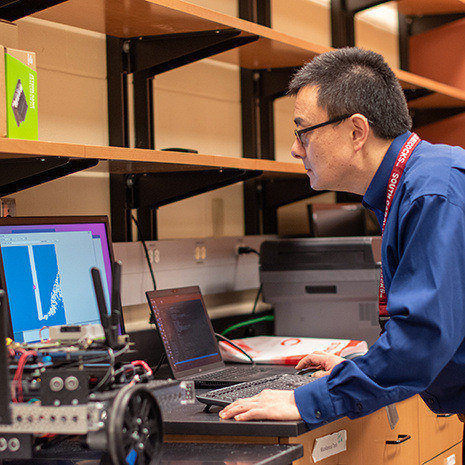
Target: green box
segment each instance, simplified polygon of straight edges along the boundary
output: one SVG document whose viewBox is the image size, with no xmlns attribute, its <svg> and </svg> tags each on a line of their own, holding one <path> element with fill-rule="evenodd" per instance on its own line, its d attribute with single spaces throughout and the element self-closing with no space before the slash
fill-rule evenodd
<svg viewBox="0 0 465 465">
<path fill-rule="evenodd" d="M 3 47 L 3 53 L 0 52 L 0 69 L 5 69 L 3 89 L 0 89 L 0 99 L 4 96 L 6 105 L 4 107 L 4 115 L 0 114 L 0 135 L 10 138 L 36 140 L 38 139 L 37 83 L 36 55 L 32 52 L 17 50 Z M 4 67 L 1 66 L 1 60 L 4 60 Z"/>
</svg>

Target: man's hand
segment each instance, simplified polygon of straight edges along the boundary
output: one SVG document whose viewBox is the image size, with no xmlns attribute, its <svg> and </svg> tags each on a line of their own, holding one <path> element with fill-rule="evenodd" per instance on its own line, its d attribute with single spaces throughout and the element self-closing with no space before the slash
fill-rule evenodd
<svg viewBox="0 0 465 465">
<path fill-rule="evenodd" d="M 294 391 L 288 390 L 270 390 L 265 389 L 259 394 L 249 398 L 239 399 L 223 409 L 219 414 L 222 419 L 228 419 L 233 418 L 240 421 L 251 420 L 297 420 L 302 419 L 295 403 L 294 395 Z"/>
<path fill-rule="evenodd" d="M 318 378 L 329 375 L 334 367 L 335 366 L 345 360 L 344 358 L 339 356 L 330 354 L 320 351 L 316 351 L 301 359 L 295 368 L 298 370 L 304 369 L 308 367 L 314 366 L 321 369 L 313 373 L 311 377 L 316 377 Z"/>
</svg>

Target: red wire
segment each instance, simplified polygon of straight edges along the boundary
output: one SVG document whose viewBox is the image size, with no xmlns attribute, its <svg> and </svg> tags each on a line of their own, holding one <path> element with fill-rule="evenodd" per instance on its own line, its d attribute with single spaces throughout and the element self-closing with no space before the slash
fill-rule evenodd
<svg viewBox="0 0 465 465">
<path fill-rule="evenodd" d="M 48 326 L 44 326 L 40 328 L 39 333 L 39 337 L 41 342 L 45 342 L 42 336 L 42 331 L 47 328 L 48 328 Z"/>
<path fill-rule="evenodd" d="M 152 371 L 148 364 L 145 361 L 141 360 L 131 361 L 131 365 L 136 366 L 142 366 L 145 370 L 147 375 L 150 376 L 151 376 L 153 372 Z"/>
<path fill-rule="evenodd" d="M 24 351 L 19 359 L 17 368 L 14 377 L 14 383 L 13 383 L 16 387 L 17 397 L 14 393 L 13 402 L 23 402 L 22 385 L 22 377 L 25 365 L 29 357 L 33 356 L 37 356 L 37 352 L 33 351 Z"/>
</svg>

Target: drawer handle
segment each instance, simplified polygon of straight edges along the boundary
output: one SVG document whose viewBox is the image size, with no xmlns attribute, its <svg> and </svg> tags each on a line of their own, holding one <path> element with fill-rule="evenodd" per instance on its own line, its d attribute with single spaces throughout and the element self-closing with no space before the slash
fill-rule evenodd
<svg viewBox="0 0 465 465">
<path fill-rule="evenodd" d="M 454 415 L 455 414 L 437 414 L 437 416 L 436 414 L 437 418 L 448 418 Z"/>
<path fill-rule="evenodd" d="M 407 441 L 407 440 L 411 439 L 411 436 L 406 434 L 399 434 L 397 440 L 388 440 L 387 439 L 386 444 L 391 444 L 395 445 L 400 444 Z"/>
</svg>

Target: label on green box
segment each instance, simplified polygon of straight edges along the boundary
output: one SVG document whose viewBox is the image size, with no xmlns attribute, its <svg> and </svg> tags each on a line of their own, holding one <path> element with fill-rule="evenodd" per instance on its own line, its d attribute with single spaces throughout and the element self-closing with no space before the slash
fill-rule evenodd
<svg viewBox="0 0 465 465">
<path fill-rule="evenodd" d="M 38 134 L 37 90 L 37 72 L 7 53 L 5 59 L 6 93 L 7 119 L 7 137 L 21 139 L 38 140 Z"/>
</svg>

